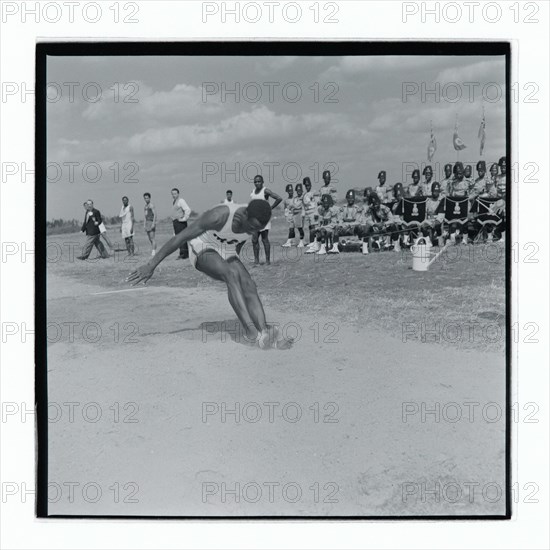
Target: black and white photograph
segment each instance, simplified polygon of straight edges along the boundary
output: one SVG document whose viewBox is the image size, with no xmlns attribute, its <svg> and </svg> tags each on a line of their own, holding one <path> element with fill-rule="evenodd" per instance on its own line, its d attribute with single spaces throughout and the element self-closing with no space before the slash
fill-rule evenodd
<svg viewBox="0 0 550 550">
<path fill-rule="evenodd" d="M 37 362 L 39 390 L 39 455 L 38 512 L 43 517 L 317 518 L 509 518 L 509 328 L 510 197 L 514 185 L 510 162 L 510 47 L 508 43 L 278 43 L 214 42 L 162 44 L 39 44 L 37 95 L 37 220 L 37 247 L 44 251 L 38 270 L 44 356 Z"/>
<path fill-rule="evenodd" d="M 544 550 L 550 547 L 549 317 L 550 277 L 548 155 L 550 144 L 550 3 L 539 1 L 328 0 L 270 1 L 196 0 L 0 1 L 0 547 L 9 550 L 339 550 Z"/>
</svg>

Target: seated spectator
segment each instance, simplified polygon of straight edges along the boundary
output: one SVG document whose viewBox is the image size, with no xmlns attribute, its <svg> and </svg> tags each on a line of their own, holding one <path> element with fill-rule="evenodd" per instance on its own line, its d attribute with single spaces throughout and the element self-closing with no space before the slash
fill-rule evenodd
<svg viewBox="0 0 550 550">
<path fill-rule="evenodd" d="M 364 216 L 366 231 L 360 234 L 364 242 L 368 242 L 370 251 L 374 248 L 390 248 L 390 244 L 387 237 L 390 236 L 392 241 L 397 240 L 399 236 L 397 227 L 393 222 L 393 215 L 389 207 L 382 204 L 377 194 L 375 194 L 370 197 L 370 204 L 365 217 Z"/>
<path fill-rule="evenodd" d="M 339 241 L 339 238 L 343 236 L 350 236 L 355 235 L 357 229 L 362 208 L 355 204 L 355 190 L 349 189 L 346 194 L 347 205 L 340 208 L 339 211 L 339 217 L 338 222 L 334 230 L 334 241 L 336 245 Z"/>
<path fill-rule="evenodd" d="M 444 212 L 441 211 L 442 196 L 441 195 L 441 185 L 437 182 L 432 182 L 431 193 L 426 202 L 426 219 L 422 222 L 421 227 L 422 234 L 430 244 L 434 243 L 436 238 L 442 237 L 442 232 L 444 217 Z"/>
<path fill-rule="evenodd" d="M 412 173 L 412 183 L 407 186 L 406 192 L 405 196 L 408 198 L 419 197 L 423 196 L 422 186 L 420 184 L 420 171 L 416 168 Z"/>
<path fill-rule="evenodd" d="M 328 253 L 339 253 L 338 246 L 334 246 L 333 239 L 334 228 L 338 222 L 339 214 L 339 209 L 334 204 L 332 198 L 329 194 L 324 194 L 321 199 L 321 204 L 318 209 L 320 220 L 320 226 L 317 232 L 315 246 L 308 247 L 307 253 L 316 253 L 320 255 L 324 255 Z"/>
<path fill-rule="evenodd" d="M 453 171 L 454 176 L 449 187 L 448 197 L 456 200 L 467 198 L 469 195 L 469 185 L 464 176 L 464 167 L 462 162 L 459 161 L 454 164 Z M 465 226 L 457 221 L 453 221 L 449 223 L 448 231 L 451 239 L 456 245 L 463 241 L 463 235 L 466 229 Z"/>
<path fill-rule="evenodd" d="M 402 245 L 409 246 L 409 233 L 404 222 L 402 210 L 402 200 L 404 197 L 404 189 L 402 183 L 399 182 L 394 185 L 393 190 L 394 200 L 389 206 L 392 212 L 393 218 L 393 222 L 400 236 L 396 243 L 394 243 L 394 251 L 400 251 Z"/>
<path fill-rule="evenodd" d="M 452 164 L 449 163 L 444 166 L 444 170 L 445 178 L 440 182 L 441 188 L 441 194 L 445 196 L 450 194 L 451 189 L 450 189 L 453 178 L 452 176 L 453 168 Z"/>
<path fill-rule="evenodd" d="M 480 195 L 485 192 L 487 186 L 488 178 L 486 174 L 486 165 L 485 161 L 481 160 L 476 164 L 476 169 L 478 176 L 475 180 L 472 187 L 469 192 L 469 197 L 471 201 L 476 197 Z"/>
<path fill-rule="evenodd" d="M 422 174 L 425 178 L 422 184 L 422 194 L 427 197 L 431 195 L 432 189 L 433 170 L 431 166 L 427 165 L 423 170 Z"/>
<path fill-rule="evenodd" d="M 308 177 L 303 178 L 303 184 L 305 188 L 305 192 L 303 197 L 304 213 L 304 221 L 303 225 L 308 227 L 309 233 L 309 240 L 310 244 L 314 242 L 316 229 L 319 223 L 319 219 L 318 210 L 320 195 L 318 191 L 312 189 L 311 179 Z"/>
</svg>

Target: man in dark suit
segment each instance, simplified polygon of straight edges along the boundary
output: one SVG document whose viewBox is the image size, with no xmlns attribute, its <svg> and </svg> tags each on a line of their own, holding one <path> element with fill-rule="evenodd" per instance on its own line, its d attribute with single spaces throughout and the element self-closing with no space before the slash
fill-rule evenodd
<svg viewBox="0 0 550 550">
<path fill-rule="evenodd" d="M 109 256 L 100 239 L 101 234 L 99 226 L 102 222 L 101 213 L 93 207 L 93 201 L 89 200 L 86 203 L 86 210 L 85 219 L 81 229 L 82 232 L 86 233 L 86 242 L 83 248 L 82 256 L 77 257 L 81 260 L 86 260 L 89 256 L 94 246 L 98 249 L 101 258 L 108 258 Z"/>
</svg>

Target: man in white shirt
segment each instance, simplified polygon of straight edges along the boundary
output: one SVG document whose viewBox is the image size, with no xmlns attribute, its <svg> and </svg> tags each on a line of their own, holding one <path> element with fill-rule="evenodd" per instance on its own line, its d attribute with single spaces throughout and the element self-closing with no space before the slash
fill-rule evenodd
<svg viewBox="0 0 550 550">
<path fill-rule="evenodd" d="M 175 235 L 177 235 L 185 229 L 187 228 L 187 222 L 191 214 L 191 209 L 183 198 L 180 197 L 178 188 L 173 188 L 171 192 L 173 200 L 173 204 L 171 217 L 173 221 L 173 227 Z M 177 259 L 189 259 L 189 254 L 187 242 L 184 242 L 180 248 L 180 253 Z"/>
<path fill-rule="evenodd" d="M 232 196 L 233 198 L 233 194 L 232 190 L 227 190 L 226 193 L 226 198 L 223 202 L 223 204 L 233 204 L 234 202 Z"/>
</svg>

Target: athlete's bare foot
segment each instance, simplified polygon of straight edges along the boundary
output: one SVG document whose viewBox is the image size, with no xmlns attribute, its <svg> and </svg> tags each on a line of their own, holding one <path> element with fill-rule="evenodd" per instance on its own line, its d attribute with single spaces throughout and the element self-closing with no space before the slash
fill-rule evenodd
<svg viewBox="0 0 550 550">
<path fill-rule="evenodd" d="M 294 342 L 294 339 L 285 339 L 278 328 L 270 325 L 270 326 L 259 334 L 257 338 L 258 346 L 262 349 L 271 349 L 286 350 L 291 348 Z"/>
</svg>

